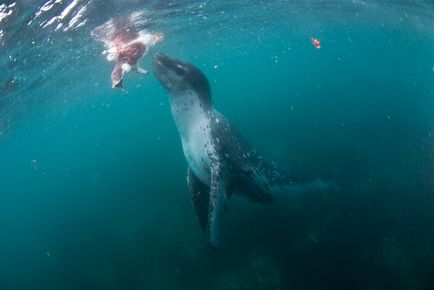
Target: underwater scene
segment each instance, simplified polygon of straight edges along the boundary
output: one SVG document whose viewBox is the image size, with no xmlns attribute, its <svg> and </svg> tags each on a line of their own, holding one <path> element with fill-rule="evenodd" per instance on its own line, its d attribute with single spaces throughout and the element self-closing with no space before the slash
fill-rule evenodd
<svg viewBox="0 0 434 290">
<path fill-rule="evenodd" d="M 329 0 L 178 0 L 0 0 L 0 290 L 50 289 L 346 289 L 434 289 L 434 2 L 430 0 Z"/>
</svg>

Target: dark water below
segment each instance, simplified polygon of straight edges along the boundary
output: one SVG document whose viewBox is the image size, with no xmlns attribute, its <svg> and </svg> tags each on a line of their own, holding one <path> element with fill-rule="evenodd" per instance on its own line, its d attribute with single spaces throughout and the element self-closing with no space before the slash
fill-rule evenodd
<svg viewBox="0 0 434 290">
<path fill-rule="evenodd" d="M 0 4 L 0 239 L 0 289 L 375 289 L 434 289 L 434 4 L 429 1 L 47 1 L 21 1 Z M 196 220 L 186 184 L 186 166 L 179 138 L 171 116 L 166 93 L 153 76 L 126 75 L 126 93 L 111 89 L 110 74 L 113 65 L 102 56 L 103 45 L 91 38 L 91 30 L 112 18 L 127 16 L 140 11 L 140 28 L 165 32 L 166 40 L 154 48 L 141 64 L 150 70 L 150 55 L 159 51 L 193 63 L 203 70 L 210 80 L 216 107 L 234 123 L 250 143 L 266 155 L 304 173 L 334 178 L 339 186 L 337 190 L 301 197 L 289 203 L 264 206 L 233 198 L 222 222 L 221 245 L 218 250 L 211 249 Z M 311 36 L 321 40 L 321 49 L 316 49 L 311 42 Z M 70 21 L 82 10 L 75 23 Z"/>
</svg>

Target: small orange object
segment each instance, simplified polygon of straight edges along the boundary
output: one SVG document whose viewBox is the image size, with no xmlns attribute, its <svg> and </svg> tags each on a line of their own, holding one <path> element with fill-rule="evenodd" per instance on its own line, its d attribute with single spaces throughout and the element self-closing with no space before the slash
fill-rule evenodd
<svg viewBox="0 0 434 290">
<path fill-rule="evenodd" d="M 311 38 L 313 45 L 318 49 L 322 48 L 321 47 L 320 42 L 319 40 L 315 38 Z"/>
</svg>

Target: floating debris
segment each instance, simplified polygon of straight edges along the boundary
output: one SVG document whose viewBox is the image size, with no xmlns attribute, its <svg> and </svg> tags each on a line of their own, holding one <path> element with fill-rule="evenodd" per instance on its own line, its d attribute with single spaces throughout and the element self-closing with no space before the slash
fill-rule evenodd
<svg viewBox="0 0 434 290">
<path fill-rule="evenodd" d="M 312 44 L 318 49 L 322 48 L 321 47 L 320 42 L 319 40 L 315 38 L 311 38 Z"/>
</svg>

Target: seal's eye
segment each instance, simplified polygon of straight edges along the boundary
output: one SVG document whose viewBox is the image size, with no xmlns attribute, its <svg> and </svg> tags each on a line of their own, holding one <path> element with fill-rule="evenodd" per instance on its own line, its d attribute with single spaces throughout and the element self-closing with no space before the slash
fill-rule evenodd
<svg viewBox="0 0 434 290">
<path fill-rule="evenodd" d="M 185 74 L 186 70 L 183 66 L 178 64 L 178 65 L 175 66 L 174 69 L 176 73 L 176 74 L 181 76 Z"/>
</svg>

